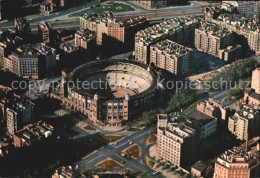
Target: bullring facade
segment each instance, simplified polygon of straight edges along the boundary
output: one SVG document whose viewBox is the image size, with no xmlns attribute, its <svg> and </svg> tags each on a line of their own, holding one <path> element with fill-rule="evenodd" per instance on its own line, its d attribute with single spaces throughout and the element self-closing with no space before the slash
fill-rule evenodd
<svg viewBox="0 0 260 178">
<path fill-rule="evenodd" d="M 68 74 L 64 72 L 62 74 L 62 79 L 58 86 L 52 91 L 51 96 L 61 100 L 66 106 L 87 115 L 89 119 L 99 125 L 122 126 L 123 122 L 130 119 L 144 109 L 153 104 L 152 100 L 156 95 L 158 88 L 157 84 L 158 76 L 155 70 L 145 65 L 133 61 L 121 60 L 105 60 L 101 61 L 97 61 L 85 64 L 77 68 Z"/>
</svg>

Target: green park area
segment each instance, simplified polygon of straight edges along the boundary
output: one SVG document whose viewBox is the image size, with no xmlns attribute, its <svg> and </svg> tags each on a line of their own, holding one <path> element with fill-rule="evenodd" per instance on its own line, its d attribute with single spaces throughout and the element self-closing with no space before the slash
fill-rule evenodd
<svg viewBox="0 0 260 178">
<path fill-rule="evenodd" d="M 111 3 L 108 3 L 103 5 L 99 5 L 93 6 L 88 9 L 77 12 L 70 15 L 70 17 L 73 17 L 80 16 L 87 13 L 87 14 L 96 13 L 101 13 L 106 11 L 110 11 L 115 13 L 122 12 L 135 11 L 135 9 L 128 5 L 121 3 L 109 2 Z"/>
</svg>

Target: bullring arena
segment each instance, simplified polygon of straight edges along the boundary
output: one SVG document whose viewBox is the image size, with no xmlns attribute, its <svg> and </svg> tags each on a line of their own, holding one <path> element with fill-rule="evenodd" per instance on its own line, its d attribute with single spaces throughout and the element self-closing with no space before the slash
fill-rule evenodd
<svg viewBox="0 0 260 178">
<path fill-rule="evenodd" d="M 101 61 L 97 61 L 85 64 L 77 68 L 68 74 L 64 72 L 62 74 L 62 80 L 61 82 L 51 95 L 56 98 L 60 99 L 66 106 L 77 111 L 79 111 L 86 115 L 97 124 L 102 126 L 106 125 L 113 126 L 122 126 L 123 122 L 131 119 L 142 110 L 152 105 L 154 97 L 156 97 L 158 89 L 157 84 L 158 76 L 155 70 L 145 65 L 133 61 L 123 60 L 105 60 Z"/>
</svg>

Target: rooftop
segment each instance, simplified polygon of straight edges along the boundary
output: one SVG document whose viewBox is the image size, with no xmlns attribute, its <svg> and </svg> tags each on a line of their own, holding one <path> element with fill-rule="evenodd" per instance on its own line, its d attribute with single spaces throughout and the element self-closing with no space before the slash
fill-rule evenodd
<svg viewBox="0 0 260 178">
<path fill-rule="evenodd" d="M 256 137 L 248 141 L 248 150 L 246 150 L 245 145 L 245 144 L 240 145 L 239 147 L 235 147 L 232 149 L 226 151 L 217 159 L 220 159 L 230 163 L 248 163 L 251 165 L 259 164 L 259 150 L 257 150 L 257 146 L 255 145 L 259 144 L 259 137 Z M 216 161 L 220 163 L 218 160 Z"/>
<path fill-rule="evenodd" d="M 195 23 L 199 20 L 193 16 L 180 16 L 182 17 L 178 17 L 171 19 L 167 20 L 159 24 L 149 27 L 144 30 L 139 31 L 136 35 L 136 38 L 140 41 L 148 43 L 150 43 L 163 36 L 166 35 L 173 33 L 178 30 L 185 27 Z"/>
<path fill-rule="evenodd" d="M 161 119 L 165 119 L 167 120 L 167 124 L 166 128 L 161 128 L 162 130 L 165 129 L 169 132 L 181 138 L 186 138 L 191 136 L 195 134 L 195 130 L 193 127 L 192 122 L 191 122 L 187 119 L 183 113 L 176 112 L 168 115 L 166 114 L 159 114 L 158 117 L 158 121 L 163 120 Z"/>
<path fill-rule="evenodd" d="M 36 44 L 32 44 L 34 45 L 28 44 L 23 45 L 19 47 L 13 52 L 18 55 L 54 55 L 56 54 L 56 50 L 55 49 L 48 46 L 42 43 L 38 43 Z"/>
<path fill-rule="evenodd" d="M 220 38 L 231 34 L 233 33 L 227 30 L 228 29 L 223 29 L 218 26 L 217 24 L 206 22 L 201 22 L 201 26 L 198 29 L 202 31 L 206 31 L 207 33 L 212 35 L 215 36 L 219 37 Z"/>
<path fill-rule="evenodd" d="M 39 24 L 38 24 L 40 28 L 42 31 L 46 31 L 50 29 L 50 26 L 48 22 L 42 21 L 43 22 L 39 22 Z"/>
<path fill-rule="evenodd" d="M 75 47 L 74 40 L 72 40 L 70 41 L 65 42 L 60 45 L 60 49 L 61 49 L 67 53 L 71 53 L 76 51 L 80 49 L 76 46 Z"/>
<path fill-rule="evenodd" d="M 99 23 L 99 22 L 110 23 L 118 23 L 121 25 L 119 26 L 124 27 L 126 28 L 134 26 L 147 20 L 147 19 L 142 16 L 130 19 L 125 21 L 121 21 L 119 22 L 115 17 L 112 12 L 108 11 L 107 12 L 99 13 L 85 14 L 80 17 L 89 21 Z"/>
<path fill-rule="evenodd" d="M 96 38 L 96 33 L 93 31 L 91 31 L 87 29 L 85 30 L 79 30 L 76 32 L 76 36 L 77 35 L 84 40 L 91 40 Z"/>
<path fill-rule="evenodd" d="M 203 171 L 207 168 L 207 165 L 200 161 L 197 162 L 191 167 L 197 170 L 202 172 Z"/>
<path fill-rule="evenodd" d="M 252 19 L 249 19 L 241 15 L 235 14 L 228 14 L 224 13 L 226 14 L 222 14 L 216 19 L 219 21 L 225 22 L 227 24 L 234 26 L 238 29 L 242 29 L 246 31 L 255 31 L 259 32 L 260 26 L 258 24 L 254 23 Z"/>
<path fill-rule="evenodd" d="M 170 55 L 173 55 L 178 56 L 178 57 L 189 53 L 192 52 L 192 49 L 179 44 L 167 39 L 167 40 L 162 41 L 158 43 L 157 43 L 151 47 L 155 47 Z"/>
<path fill-rule="evenodd" d="M 208 115 L 204 114 L 204 113 L 197 110 L 196 110 L 194 111 L 187 115 L 187 116 L 193 120 L 193 121 L 196 120 L 196 122 L 200 124 L 205 125 L 213 121 L 214 120 L 216 119 Z"/>
</svg>

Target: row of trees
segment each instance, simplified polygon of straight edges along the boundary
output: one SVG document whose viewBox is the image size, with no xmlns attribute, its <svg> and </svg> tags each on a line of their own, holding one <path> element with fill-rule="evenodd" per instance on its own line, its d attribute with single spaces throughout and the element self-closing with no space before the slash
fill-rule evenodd
<svg viewBox="0 0 260 178">
<path fill-rule="evenodd" d="M 251 58 L 247 59 L 241 60 L 235 62 L 229 66 L 229 67 L 224 70 L 220 72 L 210 79 L 210 80 L 206 83 L 210 85 L 209 90 L 213 91 L 214 90 L 219 90 L 225 88 L 229 88 L 235 86 L 237 81 L 242 80 L 246 78 L 251 76 L 253 70 L 259 66 L 259 64 L 253 59 L 249 59 Z"/>
<path fill-rule="evenodd" d="M 162 113 L 172 113 L 172 112 L 180 110 L 182 108 L 186 107 L 190 104 L 194 102 L 195 102 L 196 98 L 195 92 L 191 90 L 185 89 L 184 90 L 180 90 L 180 91 L 176 93 L 171 96 L 169 101 L 166 107 L 157 107 L 154 109 L 147 111 L 144 112 L 139 119 L 146 123 L 147 124 L 156 122 L 156 118 L 157 114 Z"/>
</svg>

